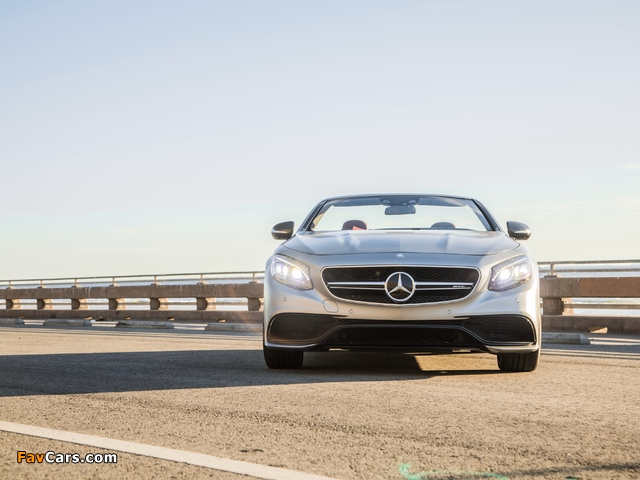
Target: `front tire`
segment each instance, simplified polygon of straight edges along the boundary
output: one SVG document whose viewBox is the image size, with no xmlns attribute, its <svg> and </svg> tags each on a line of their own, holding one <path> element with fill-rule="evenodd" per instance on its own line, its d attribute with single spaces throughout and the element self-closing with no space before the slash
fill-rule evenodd
<svg viewBox="0 0 640 480">
<path fill-rule="evenodd" d="M 298 369 L 302 367 L 303 363 L 304 352 L 300 351 L 295 351 L 275 349 L 263 346 L 264 359 L 268 367 L 272 369 Z"/>
<path fill-rule="evenodd" d="M 530 372 L 535 370 L 538 365 L 540 354 L 540 348 L 537 351 L 523 354 L 498 354 L 497 356 L 498 366 L 501 371 L 510 372 Z"/>
</svg>

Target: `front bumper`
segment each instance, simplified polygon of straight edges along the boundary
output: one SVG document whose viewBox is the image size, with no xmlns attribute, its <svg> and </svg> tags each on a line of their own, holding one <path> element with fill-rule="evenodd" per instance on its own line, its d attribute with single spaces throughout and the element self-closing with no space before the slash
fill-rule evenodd
<svg viewBox="0 0 640 480">
<path fill-rule="evenodd" d="M 327 350 L 331 348 L 352 349 L 390 349 L 419 352 L 424 351 L 473 350 L 497 353 L 506 348 L 527 351 L 536 343 L 536 333 L 534 325 L 527 317 L 519 315 L 474 316 L 463 319 L 398 322 L 379 320 L 350 319 L 329 315 L 323 315 L 286 313 L 275 316 L 270 323 L 265 335 L 267 344 L 272 347 L 277 346 L 305 351 L 320 350 Z"/>
<path fill-rule="evenodd" d="M 507 291 L 498 292 L 487 290 L 490 268 L 499 258 L 480 266 L 481 278 L 472 294 L 461 300 L 423 305 L 394 305 L 372 304 L 342 300 L 330 294 L 319 275 L 313 278 L 314 290 L 300 291 L 281 284 L 268 275 L 265 279 L 264 345 L 271 348 L 303 351 L 326 350 L 333 348 L 348 349 L 388 349 L 416 352 L 482 351 L 492 353 L 530 353 L 540 349 L 541 325 L 537 271 L 529 282 Z"/>
</svg>

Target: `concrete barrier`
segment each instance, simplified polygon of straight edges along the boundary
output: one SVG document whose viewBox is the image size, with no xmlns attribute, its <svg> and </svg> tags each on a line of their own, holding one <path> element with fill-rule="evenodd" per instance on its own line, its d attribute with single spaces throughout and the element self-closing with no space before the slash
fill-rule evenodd
<svg viewBox="0 0 640 480">
<path fill-rule="evenodd" d="M 164 329 L 173 329 L 174 325 L 170 322 L 163 322 L 141 321 L 121 321 L 116 324 L 116 328 L 141 328 Z"/>
<path fill-rule="evenodd" d="M 543 331 L 555 332 L 566 331 L 572 331 L 588 333 L 607 328 L 607 333 L 626 334 L 636 334 L 640 333 L 640 317 L 617 317 L 570 315 L 543 315 L 542 319 L 543 323 Z"/>
<path fill-rule="evenodd" d="M 562 332 L 571 331 L 587 333 L 606 328 L 608 333 L 629 334 L 640 334 L 640 317 L 619 315 L 613 316 L 587 315 L 579 315 L 573 314 L 574 308 L 588 308 L 590 305 L 571 304 L 567 309 L 568 299 L 577 298 L 640 298 L 640 277 L 583 277 L 569 278 L 559 277 L 554 275 L 541 278 L 540 285 L 543 312 L 542 319 L 543 331 L 551 331 Z M 620 307 L 633 309 L 635 305 L 623 305 Z M 604 308 L 604 305 L 595 305 L 595 307 Z M 640 305 L 634 308 L 640 309 Z"/>
<path fill-rule="evenodd" d="M 142 310 L 84 310 L 80 311 L 68 310 L 42 310 L 22 309 L 20 310 L 0 310 L 0 317 L 7 316 L 15 317 L 19 316 L 26 319 L 41 320 L 47 320 L 52 318 L 63 317 L 69 319 L 92 319 L 98 321 L 127 321 L 131 320 L 142 321 L 168 321 L 198 323 L 210 323 L 224 321 L 228 323 L 237 323 L 260 324 L 264 321 L 262 312 L 212 310 L 210 311 L 199 311 L 179 310 L 175 309 L 158 311 Z"/>
<path fill-rule="evenodd" d="M 254 324 L 245 324 L 223 323 L 210 323 L 205 327 L 205 331 L 214 331 L 237 332 L 257 332 L 262 333 L 263 329 L 263 325 L 261 324 L 258 325 Z"/>
<path fill-rule="evenodd" d="M 0 326 L 4 326 L 4 325 L 8 326 L 17 325 L 24 325 L 24 320 L 20 318 L 0 318 Z"/>
<path fill-rule="evenodd" d="M 92 320 L 72 319 L 50 319 L 44 321 L 43 324 L 45 326 L 64 326 L 85 327 L 92 327 Z"/>
<path fill-rule="evenodd" d="M 585 335 L 577 333 L 555 333 L 543 332 L 542 336 L 542 340 L 543 344 L 545 343 L 556 344 L 569 344 L 590 345 L 590 339 Z"/>
<path fill-rule="evenodd" d="M 263 284 L 258 282 L 224 283 L 209 284 L 203 283 L 183 285 L 160 285 L 156 284 L 131 286 L 63 287 L 29 288 L 8 288 L 0 290 L 0 298 L 6 301 L 6 310 L 0 310 L 0 318 L 23 318 L 49 321 L 55 319 L 82 320 L 177 322 L 216 323 L 262 324 L 263 318 L 262 308 Z M 219 310 L 217 299 L 241 299 L 246 302 L 246 310 Z M 148 299 L 149 310 L 129 309 L 127 303 L 132 299 Z M 171 304 L 170 299 L 186 299 L 193 300 L 196 310 L 181 309 L 178 304 Z M 109 308 L 99 309 L 92 305 L 88 300 L 98 300 L 108 304 Z M 56 300 L 70 300 L 70 308 L 63 309 L 57 306 Z M 25 300 L 36 301 L 37 308 L 24 308 Z"/>
</svg>

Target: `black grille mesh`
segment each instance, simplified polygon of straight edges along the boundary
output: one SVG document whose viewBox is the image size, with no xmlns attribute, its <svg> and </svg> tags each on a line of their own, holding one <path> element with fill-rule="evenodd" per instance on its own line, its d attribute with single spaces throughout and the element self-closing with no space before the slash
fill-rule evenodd
<svg viewBox="0 0 640 480">
<path fill-rule="evenodd" d="M 448 347 L 477 346 L 479 342 L 462 330 L 444 329 L 379 327 L 353 328 L 342 329 L 333 333 L 327 343 L 331 345 L 347 347 L 352 346 L 365 347 L 369 346 L 374 347 Z"/>
<path fill-rule="evenodd" d="M 414 280 L 420 282 L 424 281 L 443 282 L 477 282 L 479 274 L 477 270 L 473 268 L 445 267 L 426 267 L 404 266 L 383 266 L 379 267 L 328 267 L 323 272 L 323 278 L 325 282 L 368 281 L 384 281 L 392 274 L 399 271 L 404 272 L 412 276 Z"/>
<path fill-rule="evenodd" d="M 336 282 L 383 282 L 392 274 L 396 272 L 404 272 L 408 274 L 417 282 L 449 282 L 472 283 L 474 287 L 479 278 L 479 272 L 472 268 L 444 267 L 415 267 L 386 266 L 382 267 L 332 267 L 324 269 L 322 276 L 325 284 Z M 417 304 L 443 302 L 463 299 L 470 294 L 473 289 L 457 289 L 455 290 L 435 290 L 425 291 L 417 290 L 411 298 L 402 304 Z M 346 300 L 371 303 L 390 304 L 397 304 L 388 297 L 384 290 L 364 290 L 334 288 L 327 286 L 330 292 L 337 297 Z"/>
<path fill-rule="evenodd" d="M 462 323 L 463 327 L 490 341 L 497 342 L 522 342 L 533 343 L 535 340 L 535 335 L 532 324 L 526 318 L 517 316 L 489 316 L 485 317 L 480 316 L 467 319 Z"/>
</svg>

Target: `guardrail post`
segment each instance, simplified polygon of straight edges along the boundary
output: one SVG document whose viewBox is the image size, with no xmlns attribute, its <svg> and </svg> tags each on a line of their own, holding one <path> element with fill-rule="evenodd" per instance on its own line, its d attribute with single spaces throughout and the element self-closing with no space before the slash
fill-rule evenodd
<svg viewBox="0 0 640 480">
<path fill-rule="evenodd" d="M 571 303 L 571 298 L 561 298 L 553 296 L 551 297 L 542 297 L 542 315 L 563 315 L 566 313 L 573 314 L 573 308 L 571 307 L 565 308 L 565 304 Z M 554 269 L 555 265 L 551 262 L 551 272 L 544 276 L 545 279 L 556 279 L 560 277 Z M 557 295 L 561 293 L 557 289 L 546 294 Z"/>
<path fill-rule="evenodd" d="M 37 298 L 36 301 L 37 309 L 40 310 L 52 310 L 53 308 L 52 299 L 41 298 Z M 37 289 L 44 289 L 46 288 L 44 284 L 43 280 L 40 280 L 40 285 Z"/>
<path fill-rule="evenodd" d="M 260 299 L 258 298 L 247 298 L 248 302 L 248 311 L 259 311 L 260 309 Z"/>
<path fill-rule="evenodd" d="M 21 303 L 20 299 L 6 299 L 6 309 L 9 310 L 17 310 L 21 309 Z"/>
<path fill-rule="evenodd" d="M 126 306 L 125 299 L 123 298 L 109 298 L 108 300 L 109 306 L 109 310 L 126 310 Z"/>
<path fill-rule="evenodd" d="M 210 298 L 198 297 L 197 299 L 196 297 L 196 302 L 197 310 L 200 311 L 205 311 L 216 310 L 216 299 L 214 298 Z"/>
<path fill-rule="evenodd" d="M 543 315 L 562 315 L 564 311 L 564 302 L 562 298 L 543 298 L 542 301 Z"/>
<path fill-rule="evenodd" d="M 543 297 L 542 302 L 543 315 L 562 315 L 564 311 L 564 302 L 563 298 Z M 554 270 L 554 264 L 552 263 L 550 264 L 551 272 L 543 277 L 546 278 L 558 278 L 557 274 Z"/>
<path fill-rule="evenodd" d="M 168 299 L 166 298 L 150 298 L 150 310 L 168 310 Z"/>
<path fill-rule="evenodd" d="M 71 301 L 71 306 L 72 310 L 87 310 L 88 308 L 88 304 L 86 299 L 78 299 L 72 298 Z"/>
</svg>

